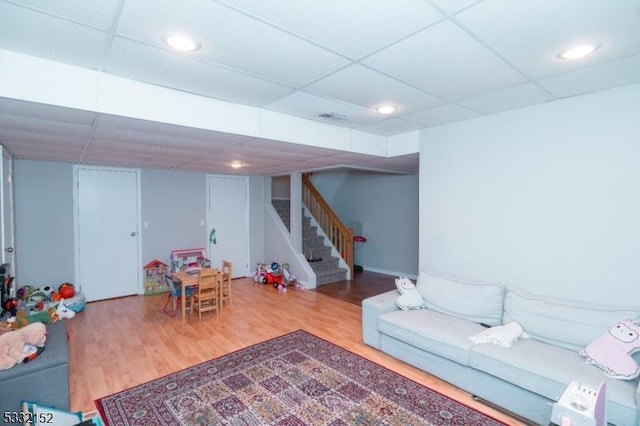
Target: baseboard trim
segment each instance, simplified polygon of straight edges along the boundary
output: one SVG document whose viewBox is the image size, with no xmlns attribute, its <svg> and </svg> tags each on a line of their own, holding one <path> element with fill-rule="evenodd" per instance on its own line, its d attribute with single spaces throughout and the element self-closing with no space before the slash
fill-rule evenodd
<svg viewBox="0 0 640 426">
<path fill-rule="evenodd" d="M 480 397 L 476 395 L 471 395 L 471 398 L 475 401 L 479 402 L 511 417 L 518 421 L 530 426 L 538 426 L 538 424 L 533 422 L 532 421 L 514 413 L 498 405 Z"/>
<path fill-rule="evenodd" d="M 392 271 L 363 265 L 363 270 L 370 272 L 378 273 L 388 275 L 399 277 L 401 276 L 410 278 L 411 279 L 417 280 L 418 276 L 413 274 L 411 274 L 404 272 Z"/>
</svg>

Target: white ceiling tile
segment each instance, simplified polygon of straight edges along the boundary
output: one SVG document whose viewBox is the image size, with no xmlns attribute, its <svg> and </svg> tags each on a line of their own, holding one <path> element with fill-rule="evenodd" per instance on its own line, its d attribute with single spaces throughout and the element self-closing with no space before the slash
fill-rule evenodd
<svg viewBox="0 0 640 426">
<path fill-rule="evenodd" d="M 484 0 L 431 0 L 436 4 L 448 12 L 448 13 L 452 13 L 470 5 L 475 2 L 476 3 Z"/>
<path fill-rule="evenodd" d="M 0 48 L 6 49 L 29 55 L 57 61 L 88 68 L 97 69 L 102 65 L 107 39 L 107 33 L 31 10 L 6 3 L 0 3 Z"/>
<path fill-rule="evenodd" d="M 192 58 L 170 52 L 121 38 L 115 38 L 112 45 L 109 59 L 105 67 L 105 71 L 118 75 L 153 84 L 203 95 L 232 102 L 257 106 L 261 106 L 278 99 L 291 93 L 293 89 L 244 74 L 233 72 L 227 69 L 197 61 Z"/>
<path fill-rule="evenodd" d="M 13 99 L 4 98 L 0 97 L 0 114 L 4 114 L 16 117 L 26 117 L 32 119 L 43 119 L 49 121 L 60 121 L 71 122 L 81 124 L 92 124 L 98 115 L 97 113 L 75 109 L 61 107 Z"/>
<path fill-rule="evenodd" d="M 341 68 L 349 63 L 346 59 L 292 35 L 214 2 L 202 0 L 182 0 L 178 2 L 166 0 L 138 0 L 126 2 L 116 34 L 163 48 L 161 38 L 169 32 L 181 32 L 190 34 L 198 40 L 203 47 L 191 56 L 224 65 L 292 87 L 301 87 L 319 78 L 325 74 Z"/>
<path fill-rule="evenodd" d="M 399 116 L 442 104 L 442 101 L 422 91 L 372 70 L 362 65 L 355 64 L 333 74 L 307 87 L 306 90 L 313 93 L 335 98 L 372 110 L 379 104 L 393 104 L 399 108 L 392 115 Z"/>
<path fill-rule="evenodd" d="M 541 103 L 552 100 L 553 96 L 533 83 L 528 83 L 507 89 L 491 93 L 478 97 L 460 101 L 458 103 L 474 110 L 484 113 L 495 113 Z"/>
<path fill-rule="evenodd" d="M 4 132 L 12 131 L 37 134 L 38 135 L 43 135 L 73 137 L 88 140 L 91 135 L 92 130 L 92 126 L 87 124 L 82 124 L 64 121 L 53 121 L 49 120 L 5 115 L 0 115 L 0 126 Z"/>
<path fill-rule="evenodd" d="M 16 131 L 9 129 L 3 129 L 2 133 L 1 142 L 4 145 L 13 147 L 28 144 L 32 145 L 34 144 L 41 147 L 57 147 L 62 150 L 67 149 L 73 150 L 84 147 L 87 144 L 88 138 L 80 138 L 63 135 L 58 135 L 46 133 L 38 133 L 31 131 Z"/>
<path fill-rule="evenodd" d="M 374 111 L 347 103 L 324 97 L 317 96 L 312 94 L 300 91 L 296 91 L 290 95 L 266 105 L 267 109 L 287 114 L 320 121 L 336 125 L 350 127 L 360 126 L 367 123 L 373 123 L 385 119 L 380 114 Z M 332 114 L 340 120 L 319 117 L 320 114 Z"/>
<path fill-rule="evenodd" d="M 640 83 L 640 53 L 629 57 L 586 68 L 549 78 L 539 80 L 539 84 L 558 97 L 565 97 L 578 95 L 636 83 Z"/>
<path fill-rule="evenodd" d="M 477 117 L 482 115 L 478 113 L 458 105 L 450 104 L 444 106 L 435 108 L 412 114 L 403 118 L 426 126 L 433 126 L 440 125 L 456 121 L 460 121 Z"/>
<path fill-rule="evenodd" d="M 528 1 L 495 0 L 482 2 L 460 13 L 455 18 L 496 49 L 511 62 L 531 78 L 540 78 L 611 60 L 615 58 L 640 52 L 640 5 L 637 0 L 617 0 L 613 1 L 593 0 L 546 0 Z M 589 42 L 602 43 L 602 47 L 592 55 L 576 61 L 563 60 L 556 57 L 559 52 L 575 45 Z"/>
<path fill-rule="evenodd" d="M 30 142 L 15 144 L 12 146 L 11 155 L 32 154 L 34 155 L 45 154 L 49 156 L 55 155 L 61 159 L 65 158 L 65 161 L 74 161 L 78 159 L 83 150 L 83 147 L 77 146 L 50 144 L 43 142 L 38 141 L 34 142 Z"/>
<path fill-rule="evenodd" d="M 66 18 L 70 20 L 105 30 L 109 29 L 111 25 L 118 7 L 119 0 L 104 0 L 87 2 L 87 0 L 49 0 L 45 1 L 39 0 L 19 0 L 20 6 L 26 6 L 53 15 Z"/>
<path fill-rule="evenodd" d="M 640 2 L 636 0 L 365 0 L 310 2 L 238 0 L 0 0 L 0 59 L 16 58 L 13 52 L 91 68 L 198 95 L 265 108 L 260 113 L 262 130 L 286 122 L 288 139 L 301 144 L 256 139 L 251 135 L 238 135 L 69 109 L 0 97 L 0 138 L 5 149 L 20 159 L 161 168 L 237 174 L 282 174 L 287 172 L 353 166 L 410 172 L 417 169 L 417 162 L 389 161 L 309 145 L 318 127 L 342 136 L 353 134 L 352 150 L 362 148 L 369 139 L 380 145 L 390 141 L 384 138 L 426 127 L 540 103 L 555 98 L 578 95 L 640 82 Z M 192 54 L 170 53 L 160 38 L 173 30 L 194 35 L 203 47 Z M 575 62 L 561 61 L 555 56 L 561 48 L 580 40 L 596 40 L 603 45 L 594 55 Z M 401 108 L 393 117 L 382 116 L 370 109 L 382 99 L 396 101 Z M 8 66 L 7 75 L 40 60 L 23 56 L 24 60 Z M 228 158 L 239 158 L 248 165 L 239 171 L 228 169 Z M 316 116 L 324 111 L 344 120 L 321 119 Z"/>
<path fill-rule="evenodd" d="M 389 119 L 372 124 L 360 127 L 359 130 L 387 136 L 398 134 L 420 129 L 422 126 L 418 124 L 400 119 L 389 118 Z"/>
<path fill-rule="evenodd" d="M 354 59 L 358 59 L 435 22 L 444 16 L 423 0 L 348 0 L 327 0 L 320 2 L 309 2 L 282 0 L 259 1 L 251 0 L 222 1 L 232 7 L 241 9 L 316 43 Z"/>
<path fill-rule="evenodd" d="M 525 78 L 462 30 L 450 22 L 442 22 L 419 33 L 368 58 L 364 62 L 374 68 L 397 77 L 436 96 L 451 101 L 477 96 L 525 82 Z"/>
</svg>

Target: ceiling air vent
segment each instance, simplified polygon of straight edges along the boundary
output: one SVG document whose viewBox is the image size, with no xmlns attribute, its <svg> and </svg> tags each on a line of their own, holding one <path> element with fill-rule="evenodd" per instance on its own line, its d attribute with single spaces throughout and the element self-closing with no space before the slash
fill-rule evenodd
<svg viewBox="0 0 640 426">
<path fill-rule="evenodd" d="M 342 121 L 348 118 L 344 115 L 336 113 L 330 112 L 326 112 L 328 113 L 324 113 L 318 114 L 318 117 L 331 120 L 338 121 Z"/>
</svg>

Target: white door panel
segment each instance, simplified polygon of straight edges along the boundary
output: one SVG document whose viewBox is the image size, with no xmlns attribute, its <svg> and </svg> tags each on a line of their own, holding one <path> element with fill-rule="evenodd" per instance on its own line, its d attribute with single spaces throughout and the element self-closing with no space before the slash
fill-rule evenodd
<svg viewBox="0 0 640 426">
<path fill-rule="evenodd" d="M 208 195 L 208 229 L 209 235 L 208 254 L 214 267 L 220 267 L 223 259 L 233 262 L 233 277 L 243 277 L 248 275 L 248 236 L 249 232 L 248 223 L 248 179 L 244 177 L 215 175 L 211 175 L 207 177 Z M 215 229 L 215 237 L 211 233 L 211 229 Z"/>
<path fill-rule="evenodd" d="M 77 185 L 76 207 L 77 215 L 76 237 L 77 249 L 77 282 L 88 301 L 107 299 L 139 293 L 141 272 L 139 229 L 139 170 L 90 167 L 76 167 Z"/>
<path fill-rule="evenodd" d="M 13 160 L 12 156 L 0 145 L 0 150 L 2 150 L 2 163 L 0 171 L 1 173 L 0 193 L 2 208 L 0 212 L 1 229 L 0 248 L 1 252 L 0 257 L 1 263 L 9 263 L 12 273 L 16 270 L 14 244 L 14 221 L 13 198 L 13 186 L 12 182 L 13 176 L 12 172 Z"/>
</svg>

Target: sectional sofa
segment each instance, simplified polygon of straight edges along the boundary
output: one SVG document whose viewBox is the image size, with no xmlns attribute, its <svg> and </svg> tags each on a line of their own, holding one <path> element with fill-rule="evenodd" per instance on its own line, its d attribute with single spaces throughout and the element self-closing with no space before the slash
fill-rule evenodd
<svg viewBox="0 0 640 426">
<path fill-rule="evenodd" d="M 606 382 L 608 422 L 615 425 L 640 425 L 638 379 L 621 380 L 608 377 L 601 368 L 588 363 L 580 353 L 585 347 L 608 332 L 611 327 L 623 320 L 640 318 L 640 307 L 607 306 L 534 294 L 506 286 L 422 271 L 415 285 L 423 300 L 422 309 L 400 309 L 396 302 L 400 293 L 394 290 L 364 300 L 362 304 L 362 330 L 365 343 L 465 390 L 479 398 L 537 424 L 549 424 L 553 405 L 573 380 L 593 389 Z M 490 343 L 475 343 L 472 339 L 490 328 L 515 323 L 524 331 L 505 346 Z"/>
<path fill-rule="evenodd" d="M 7 420 L 11 418 L 11 414 L 21 410 L 22 402 L 27 401 L 64 410 L 69 410 L 69 357 L 67 331 L 63 320 L 47 325 L 47 340 L 45 344 L 45 350 L 35 359 L 27 363 L 18 364 L 9 369 L 0 371 L 0 416 L 0 424 L 24 424 L 10 421 L 4 422 L 4 414 L 8 414 Z"/>
</svg>

